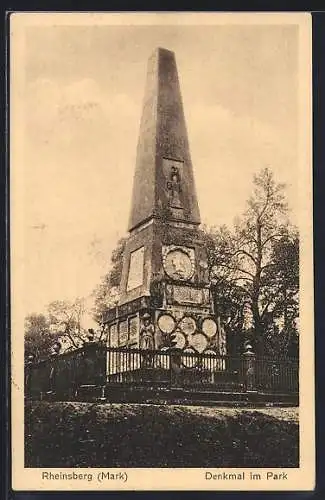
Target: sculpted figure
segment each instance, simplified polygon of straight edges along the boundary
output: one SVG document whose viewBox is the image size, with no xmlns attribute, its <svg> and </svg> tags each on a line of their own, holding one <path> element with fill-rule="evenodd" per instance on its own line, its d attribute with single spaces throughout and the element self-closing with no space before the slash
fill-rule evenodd
<svg viewBox="0 0 325 500">
<path fill-rule="evenodd" d="M 146 313 L 145 313 L 142 318 L 142 325 L 140 331 L 140 348 L 147 350 L 152 349 L 154 349 L 154 334 L 155 330 L 153 324 L 152 325 L 150 314 Z"/>
<path fill-rule="evenodd" d="M 181 187 L 179 171 L 178 171 L 177 167 L 173 166 L 171 169 L 170 176 L 170 181 L 168 181 L 167 186 L 167 187 L 169 191 L 170 201 L 170 205 L 174 207 L 181 208 L 182 208 L 182 206 L 180 198 Z"/>
</svg>

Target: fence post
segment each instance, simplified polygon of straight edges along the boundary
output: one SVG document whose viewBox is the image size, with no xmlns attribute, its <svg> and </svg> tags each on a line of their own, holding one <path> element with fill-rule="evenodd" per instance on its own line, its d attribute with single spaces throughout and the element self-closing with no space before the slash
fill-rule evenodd
<svg viewBox="0 0 325 500">
<path fill-rule="evenodd" d="M 174 388 L 180 388 L 181 365 L 181 353 L 179 349 L 172 348 L 169 352 L 170 354 L 170 358 L 171 380 L 171 386 Z"/>
<path fill-rule="evenodd" d="M 256 390 L 255 384 L 256 380 L 255 381 L 256 358 L 255 353 L 253 352 L 251 344 L 248 341 L 245 346 L 246 351 L 243 354 L 244 359 L 244 363 L 245 383 L 247 392 L 255 392 Z"/>
<path fill-rule="evenodd" d="M 50 360 L 50 369 L 48 385 L 48 391 L 46 392 L 50 393 L 55 394 L 57 390 L 57 382 L 56 378 L 57 372 L 57 361 L 58 353 L 54 351 L 51 355 Z"/>
<path fill-rule="evenodd" d="M 25 398 L 31 398 L 32 386 L 32 380 L 31 382 L 32 374 L 32 368 L 33 366 L 34 356 L 29 354 L 27 362 L 25 366 Z"/>
</svg>

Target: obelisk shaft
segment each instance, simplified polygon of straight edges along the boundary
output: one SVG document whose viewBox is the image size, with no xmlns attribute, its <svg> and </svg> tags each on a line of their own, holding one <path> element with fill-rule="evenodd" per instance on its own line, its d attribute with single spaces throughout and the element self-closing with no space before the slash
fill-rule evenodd
<svg viewBox="0 0 325 500">
<path fill-rule="evenodd" d="M 175 221 L 196 225 L 200 223 L 200 218 L 184 114 L 174 52 L 164 49 L 158 48 L 149 60 L 146 87 L 140 128 L 129 225 L 129 232 L 153 218 L 163 219 L 165 221 Z"/>
</svg>

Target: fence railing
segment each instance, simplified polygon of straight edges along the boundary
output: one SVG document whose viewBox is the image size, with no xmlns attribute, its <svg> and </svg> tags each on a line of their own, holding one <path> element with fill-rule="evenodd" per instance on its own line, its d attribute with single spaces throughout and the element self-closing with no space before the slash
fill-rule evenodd
<svg viewBox="0 0 325 500">
<path fill-rule="evenodd" d="M 52 356 L 48 359 L 37 363 L 32 363 L 25 365 L 25 394 L 32 397 L 38 397 L 43 394 L 51 392 L 62 398 L 74 398 L 79 387 L 83 385 L 92 385 L 99 386 L 105 384 L 106 378 L 106 347 L 94 343 L 72 351 L 57 355 Z"/>
<path fill-rule="evenodd" d="M 208 390 L 233 392 L 250 391 L 285 393 L 298 393 L 299 368 L 297 359 L 278 360 L 280 359 L 247 357 L 243 355 L 239 357 L 221 356 L 212 351 L 203 354 L 174 350 L 144 350 L 132 348 L 107 348 L 103 345 L 91 344 L 75 351 L 55 356 L 45 361 L 27 365 L 25 371 L 26 395 L 37 398 L 41 393 L 52 392 L 62 398 L 74 398 L 80 386 L 88 386 L 120 385 L 141 387 L 182 388 L 188 390 Z"/>
</svg>

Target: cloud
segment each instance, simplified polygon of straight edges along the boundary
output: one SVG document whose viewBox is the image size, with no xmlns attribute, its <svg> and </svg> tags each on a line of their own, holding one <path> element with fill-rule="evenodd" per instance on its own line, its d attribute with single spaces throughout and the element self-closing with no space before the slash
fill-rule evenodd
<svg viewBox="0 0 325 500">
<path fill-rule="evenodd" d="M 93 148 L 93 135 L 100 136 L 106 132 L 106 141 L 114 141 L 114 137 L 122 130 L 137 127 L 140 118 L 141 104 L 135 102 L 132 96 L 117 92 L 108 92 L 93 79 L 87 78 L 64 83 L 58 81 L 39 78 L 27 86 L 25 95 L 26 139 L 27 144 L 42 146 L 43 139 L 48 139 L 57 146 L 60 142 L 70 144 L 75 136 L 78 140 L 82 135 L 89 134 L 89 138 L 81 147 L 89 146 Z"/>
</svg>

